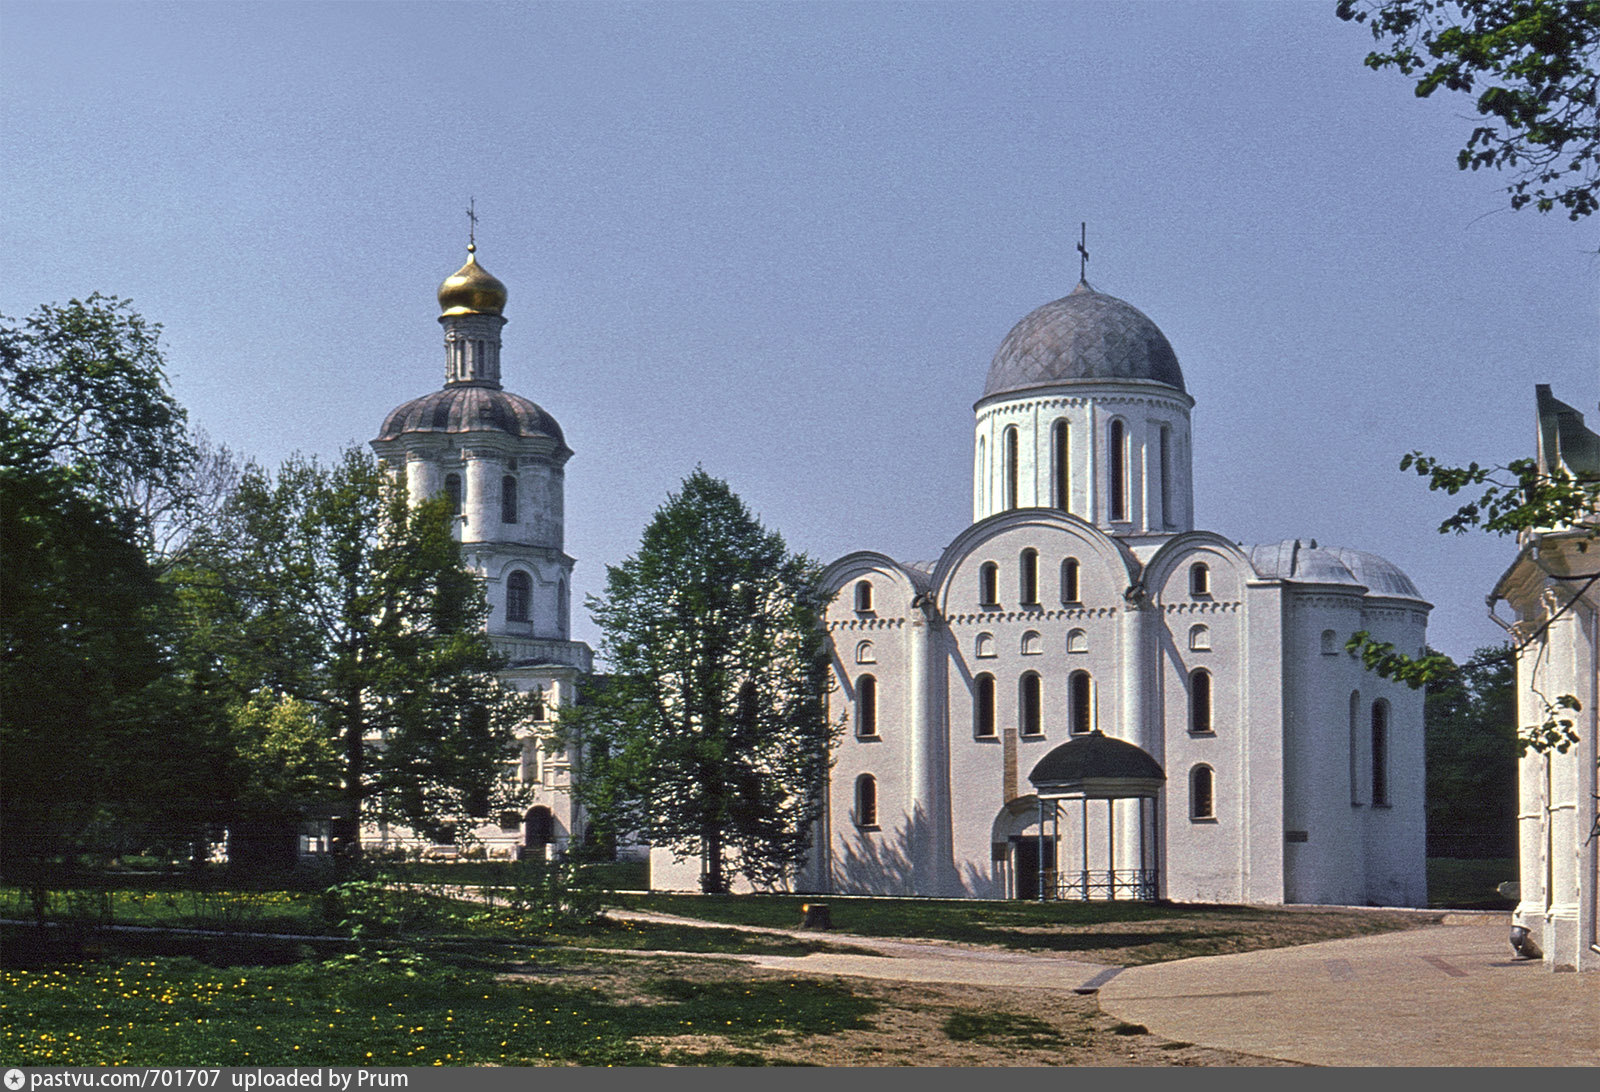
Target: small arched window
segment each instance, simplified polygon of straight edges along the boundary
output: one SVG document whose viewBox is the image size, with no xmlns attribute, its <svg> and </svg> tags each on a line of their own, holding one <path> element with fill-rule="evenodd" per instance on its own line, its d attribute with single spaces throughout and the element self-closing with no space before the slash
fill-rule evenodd
<svg viewBox="0 0 1600 1092">
<path fill-rule="evenodd" d="M 1016 509 L 1019 505 L 1019 470 L 1018 466 L 1019 448 L 1019 436 L 1016 426 L 1008 426 L 1004 433 L 1004 506 L 1006 510 Z"/>
<path fill-rule="evenodd" d="M 1372 770 L 1371 797 L 1372 805 L 1379 808 L 1390 804 L 1387 779 L 1387 767 L 1389 732 L 1389 704 L 1381 699 L 1373 703 L 1371 711 L 1371 764 Z"/>
<path fill-rule="evenodd" d="M 512 475 L 507 475 L 502 478 L 501 501 L 501 519 L 504 524 L 516 524 L 519 518 L 518 499 L 518 479 Z"/>
<path fill-rule="evenodd" d="M 1038 551 L 1032 548 L 1022 550 L 1020 558 L 1019 592 L 1021 603 L 1026 606 L 1037 606 L 1039 602 L 1038 588 L 1039 580 Z"/>
<path fill-rule="evenodd" d="M 1324 655 L 1337 655 L 1337 638 L 1334 630 L 1330 629 L 1322 631 L 1321 638 L 1321 653 Z"/>
<path fill-rule="evenodd" d="M 1188 644 L 1191 651 L 1205 651 L 1211 649 L 1211 640 L 1208 626 L 1201 624 L 1196 624 L 1190 628 Z"/>
<path fill-rule="evenodd" d="M 870 580 L 860 580 L 854 586 L 854 609 L 858 612 L 871 612 L 873 608 L 873 588 Z"/>
<path fill-rule="evenodd" d="M 853 819 L 856 825 L 863 828 L 876 828 L 878 824 L 878 805 L 876 780 L 871 774 L 862 774 L 857 778 L 855 786 L 855 803 Z"/>
<path fill-rule="evenodd" d="M 1081 590 L 1080 583 L 1081 567 L 1078 559 L 1070 557 L 1062 561 L 1061 570 L 1061 600 L 1064 605 L 1073 605 L 1081 602 Z"/>
<path fill-rule="evenodd" d="M 1066 651 L 1070 653 L 1086 653 L 1088 648 L 1086 631 L 1080 628 L 1069 631 L 1066 641 Z"/>
<path fill-rule="evenodd" d="M 1026 631 L 1021 640 L 1020 649 L 1021 655 L 1036 655 L 1042 653 L 1043 647 L 1041 635 L 1036 631 Z"/>
<path fill-rule="evenodd" d="M 875 650 L 872 640 L 863 640 L 857 644 L 855 652 L 855 663 L 860 664 L 871 664 L 876 663 Z"/>
<path fill-rule="evenodd" d="M 996 655 L 993 635 L 986 632 L 978 634 L 975 640 L 975 654 L 977 658 L 992 658 Z"/>
<path fill-rule="evenodd" d="M 861 738 L 874 738 L 878 735 L 876 680 L 873 675 L 861 675 L 856 682 L 856 735 Z"/>
<path fill-rule="evenodd" d="M 531 621 L 531 579 L 525 571 L 515 570 L 508 575 L 506 585 L 506 621 L 523 623 Z"/>
<path fill-rule="evenodd" d="M 1071 734 L 1078 735 L 1089 733 L 1093 727 L 1093 685 L 1091 675 L 1085 671 L 1076 671 L 1069 677 L 1069 713 Z"/>
<path fill-rule="evenodd" d="M 445 476 L 445 492 L 449 501 L 451 514 L 457 516 L 462 514 L 464 498 L 461 475 L 454 473 L 450 473 Z"/>
<path fill-rule="evenodd" d="M 1019 683 L 1019 733 L 1024 736 L 1036 736 L 1042 734 L 1042 686 L 1040 676 L 1032 671 L 1023 675 Z"/>
<path fill-rule="evenodd" d="M 993 738 L 996 734 L 996 690 L 994 676 L 984 673 L 975 678 L 973 716 L 973 733 L 976 738 Z"/>
<path fill-rule="evenodd" d="M 1070 508 L 1070 466 L 1069 425 L 1065 419 L 1057 419 L 1052 426 L 1053 499 L 1055 508 L 1066 511 Z"/>
<path fill-rule="evenodd" d="M 1199 734 L 1209 734 L 1214 731 L 1213 718 L 1213 695 L 1212 676 L 1205 668 L 1197 668 L 1189 674 L 1189 732 Z"/>
<path fill-rule="evenodd" d="M 562 639 L 566 639 L 570 631 L 570 603 L 566 578 L 562 577 L 558 582 L 557 595 L 558 636 Z"/>
<path fill-rule="evenodd" d="M 1189 574 L 1190 594 L 1194 597 L 1201 597 L 1210 595 L 1211 589 L 1208 565 L 1202 562 L 1196 562 L 1190 568 Z"/>
<path fill-rule="evenodd" d="M 1110 423 L 1108 472 L 1109 476 L 1109 519 L 1114 522 L 1127 520 L 1127 498 L 1128 492 L 1127 469 L 1128 464 L 1126 426 L 1122 420 L 1116 419 Z"/>
<path fill-rule="evenodd" d="M 1190 808 L 1189 812 L 1191 820 L 1207 820 L 1215 818 L 1214 772 L 1209 765 L 1197 765 L 1191 769 L 1189 777 L 1190 799 Z"/>
<path fill-rule="evenodd" d="M 998 565 L 994 562 L 986 562 L 981 567 L 979 573 L 979 600 L 981 606 L 998 606 Z"/>
</svg>

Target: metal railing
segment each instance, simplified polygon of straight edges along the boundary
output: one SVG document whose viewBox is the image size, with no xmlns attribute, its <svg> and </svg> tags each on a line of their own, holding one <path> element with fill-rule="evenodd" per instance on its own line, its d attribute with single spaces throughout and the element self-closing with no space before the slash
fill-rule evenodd
<svg viewBox="0 0 1600 1092">
<path fill-rule="evenodd" d="M 1044 870 L 1042 877 L 1043 899 L 1093 901 L 1155 901 L 1159 899 L 1159 875 L 1156 869 L 1120 869 L 1112 870 Z"/>
</svg>

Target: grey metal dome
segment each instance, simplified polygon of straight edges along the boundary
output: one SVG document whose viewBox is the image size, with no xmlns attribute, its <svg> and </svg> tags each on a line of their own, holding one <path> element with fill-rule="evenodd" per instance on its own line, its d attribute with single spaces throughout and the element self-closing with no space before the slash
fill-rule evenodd
<svg viewBox="0 0 1600 1092">
<path fill-rule="evenodd" d="M 454 434 L 489 431 L 498 431 L 517 437 L 545 436 L 564 446 L 564 437 L 556 420 L 532 401 L 496 388 L 469 384 L 453 384 L 443 389 L 407 402 L 391 411 L 383 423 L 378 440 L 394 440 L 404 434 L 426 432 Z"/>
<path fill-rule="evenodd" d="M 1375 554 L 1342 547 L 1318 547 L 1314 540 L 1287 539 L 1277 543 L 1258 545 L 1246 548 L 1252 565 L 1260 577 L 1298 583 L 1359 585 L 1366 587 L 1368 595 L 1425 601 L 1413 581 L 1395 564 Z"/>
<path fill-rule="evenodd" d="M 1185 391 L 1184 383 L 1175 353 L 1161 330 L 1144 314 L 1126 302 L 1095 290 L 1082 280 L 1068 296 L 1039 307 L 1017 323 L 1002 342 L 991 363 L 982 397 L 1071 382 L 1113 380 L 1157 382 Z"/>
</svg>

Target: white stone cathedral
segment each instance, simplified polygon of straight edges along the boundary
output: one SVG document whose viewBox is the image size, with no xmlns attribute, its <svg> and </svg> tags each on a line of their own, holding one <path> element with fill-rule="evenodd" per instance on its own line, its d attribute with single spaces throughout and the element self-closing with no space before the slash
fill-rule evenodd
<svg viewBox="0 0 1600 1092">
<path fill-rule="evenodd" d="M 1422 694 L 1369 673 L 1344 644 L 1361 629 L 1409 654 L 1423 649 L 1429 605 L 1400 569 L 1373 554 L 1297 540 L 1252 547 L 1194 527 L 1189 396 L 1169 341 L 1143 312 L 1084 283 L 1024 317 L 1000 344 L 975 409 L 973 523 L 931 563 L 902 562 L 872 551 L 848 554 L 826 569 L 827 627 L 835 675 L 830 714 L 849 725 L 837 747 L 814 859 L 797 883 L 803 891 L 996 898 L 1148 898 L 1233 903 L 1426 905 Z"/>
<path fill-rule="evenodd" d="M 445 492 L 451 499 L 464 561 L 485 579 L 490 612 L 488 629 L 493 645 L 509 662 L 501 677 L 519 690 L 540 694 L 539 713 L 545 719 L 576 698 L 578 678 L 592 670 L 592 650 L 570 637 L 570 583 L 574 560 L 564 552 L 564 465 L 572 454 L 555 419 L 534 402 L 504 390 L 501 381 L 501 330 L 505 323 L 506 287 L 477 263 L 475 245 L 469 244 L 467 262 L 437 290 L 446 349 L 444 388 L 402 404 L 387 416 L 371 448 L 386 465 L 402 475 L 413 503 Z M 519 776 L 532 793 L 532 806 L 524 812 L 497 816 L 473 832 L 490 856 L 557 854 L 582 835 L 582 820 L 567 789 L 576 773 L 574 755 L 542 749 L 533 724 L 524 734 Z M 363 833 L 369 847 L 415 847 L 409 832 L 374 828 Z"/>
</svg>

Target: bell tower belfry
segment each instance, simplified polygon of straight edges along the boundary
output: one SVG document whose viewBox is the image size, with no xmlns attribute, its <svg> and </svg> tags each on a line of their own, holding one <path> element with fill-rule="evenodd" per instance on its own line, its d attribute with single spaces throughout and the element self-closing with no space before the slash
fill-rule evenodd
<svg viewBox="0 0 1600 1092">
<path fill-rule="evenodd" d="M 403 477 L 412 503 L 443 494 L 450 499 L 464 562 L 483 577 L 489 606 L 488 635 L 507 663 L 500 676 L 519 690 L 539 693 L 543 717 L 577 698 L 578 679 L 592 670 L 592 651 L 585 643 L 571 640 L 571 575 L 575 562 L 564 550 L 564 466 L 572 454 L 554 417 L 532 401 L 502 389 L 501 337 L 508 294 L 504 285 L 477 262 L 475 238 L 469 242 L 466 262 L 440 285 L 437 296 L 444 335 L 445 377 L 443 388 L 400 405 L 388 415 L 371 446 L 379 458 Z M 566 789 L 575 773 L 573 755 L 543 752 L 531 726 L 524 747 L 522 778 L 535 787 L 536 809 L 512 828 L 502 823 L 477 832 L 492 852 L 516 847 L 546 853 L 581 835 L 581 819 Z"/>
</svg>

